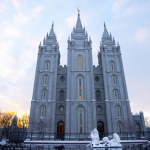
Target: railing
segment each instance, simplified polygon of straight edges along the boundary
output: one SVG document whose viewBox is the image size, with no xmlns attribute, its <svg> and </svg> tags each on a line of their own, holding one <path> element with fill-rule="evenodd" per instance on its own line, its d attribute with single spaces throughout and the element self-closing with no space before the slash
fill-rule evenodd
<svg viewBox="0 0 150 150">
<path fill-rule="evenodd" d="M 21 141 L 24 141 L 25 139 L 36 140 L 58 140 L 75 141 L 86 141 L 91 140 L 90 133 L 78 134 L 80 133 L 57 133 L 39 132 L 8 132 L 4 131 L 3 130 L 2 135 L 0 138 L 0 142 L 2 138 L 9 139 L 9 141 L 21 143 Z M 142 138 L 143 137 L 147 139 L 148 140 L 150 140 L 150 132 L 136 132 L 128 133 L 130 132 L 126 132 L 118 134 L 119 135 L 121 140 L 138 140 Z M 108 133 L 104 132 L 106 133 L 99 133 L 100 140 L 102 140 L 102 138 L 107 136 L 110 140 L 112 138 L 113 134 L 114 133 Z"/>
<path fill-rule="evenodd" d="M 75 143 L 75 141 L 79 141 L 79 145 L 75 145 L 74 147 L 78 147 L 76 150 L 80 147 L 83 150 L 81 147 L 84 145 L 85 150 L 86 148 L 86 142 L 91 141 L 90 133 L 79 134 L 77 133 L 56 133 L 38 132 L 9 132 L 3 131 L 0 140 L 1 142 L 1 139 L 6 139 L 7 141 L 7 143 L 3 149 L 25 149 L 23 150 L 29 149 L 31 150 L 35 148 L 36 146 L 38 149 L 42 149 L 45 150 L 44 143 L 43 144 L 39 141 L 59 141 L 55 143 L 62 143 L 64 141 L 68 142 L 68 147 L 72 144 L 69 144 L 70 143 Z M 150 140 L 150 132 L 135 132 L 131 133 L 126 132 L 119 134 L 120 137 L 122 141 L 128 140 L 127 141 L 122 143 L 124 146 L 123 150 L 126 149 L 134 149 L 132 150 L 142 149 L 146 150 L 150 149 L 150 145 L 149 144 L 145 145 L 139 142 L 136 143 L 135 140 L 145 139 Z M 108 136 L 110 140 L 112 137 L 113 133 L 100 133 L 99 135 L 101 141 L 102 139 L 102 137 Z M 58 145 L 54 146 L 55 142 L 54 143 L 52 146 L 51 142 L 46 146 L 50 149 L 56 148 L 57 150 Z M 24 142 L 27 138 L 30 142 Z M 130 140 L 134 140 L 132 143 L 128 141 Z M 2 147 L 0 145 L 0 150 L 1 150 Z M 66 146 L 65 144 L 65 148 L 67 149 Z M 83 145 L 80 144 L 84 143 L 83 144 Z"/>
</svg>

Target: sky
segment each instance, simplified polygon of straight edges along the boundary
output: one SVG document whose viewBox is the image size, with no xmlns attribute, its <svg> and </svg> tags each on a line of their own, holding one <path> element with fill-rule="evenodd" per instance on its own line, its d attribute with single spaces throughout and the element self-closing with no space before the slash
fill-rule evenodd
<svg viewBox="0 0 150 150">
<path fill-rule="evenodd" d="M 32 97 L 33 87 L 39 42 L 42 41 L 47 32 L 49 32 L 51 28 L 52 22 L 54 22 L 54 29 L 56 33 L 60 48 L 61 58 L 60 62 L 62 66 L 67 64 L 67 40 L 76 24 L 77 16 L 77 8 L 80 8 L 80 15 L 82 23 L 92 40 L 93 64 L 97 66 L 98 64 L 97 54 L 99 49 L 101 39 L 104 28 L 104 22 L 105 22 L 108 32 L 110 32 L 115 39 L 120 44 L 126 80 L 128 93 L 131 106 L 131 110 L 133 114 L 143 111 L 145 117 L 150 117 L 150 67 L 149 63 L 150 59 L 150 2 L 149 0 L 144 0 L 140 1 L 134 0 L 77 0 L 20 0 L 0 0 L 0 111 L 15 111 L 18 115 L 29 114 L 31 101 Z"/>
</svg>

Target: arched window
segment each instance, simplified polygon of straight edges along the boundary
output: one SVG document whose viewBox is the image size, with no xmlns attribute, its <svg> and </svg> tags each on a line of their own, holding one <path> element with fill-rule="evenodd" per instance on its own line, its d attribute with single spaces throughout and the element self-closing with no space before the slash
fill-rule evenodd
<svg viewBox="0 0 150 150">
<path fill-rule="evenodd" d="M 140 132 L 141 131 L 140 126 L 140 125 L 141 124 L 137 123 L 136 122 L 135 127 L 136 132 Z"/>
<path fill-rule="evenodd" d="M 114 99 L 117 100 L 119 99 L 119 95 L 118 90 L 114 90 Z"/>
<path fill-rule="evenodd" d="M 59 93 L 59 101 L 65 101 L 65 93 L 62 89 Z"/>
<path fill-rule="evenodd" d="M 97 101 L 101 101 L 101 92 L 98 90 L 96 90 L 96 96 L 95 96 Z"/>
<path fill-rule="evenodd" d="M 78 133 L 83 134 L 84 132 L 84 108 L 83 107 L 79 107 L 77 112 L 78 114 L 77 113 L 78 123 Z"/>
<path fill-rule="evenodd" d="M 98 121 L 97 124 L 97 129 L 99 133 L 103 133 L 104 131 L 104 123 L 102 121 Z"/>
<path fill-rule="evenodd" d="M 47 98 L 47 90 L 43 90 L 42 93 L 42 100 L 46 100 Z"/>
<path fill-rule="evenodd" d="M 98 108 L 96 109 L 97 113 L 101 113 L 102 111 L 102 107 L 100 105 L 96 107 Z"/>
<path fill-rule="evenodd" d="M 115 75 L 113 75 L 112 78 L 112 84 L 115 85 L 117 84 L 117 80 Z"/>
<path fill-rule="evenodd" d="M 82 55 L 78 55 L 77 58 L 77 62 L 78 70 L 82 70 L 83 68 L 83 62 Z"/>
<path fill-rule="evenodd" d="M 112 60 L 110 63 L 110 70 L 115 70 L 115 64 Z"/>
<path fill-rule="evenodd" d="M 44 82 L 43 80 L 44 85 L 48 85 L 48 76 L 46 74 L 44 77 Z"/>
<path fill-rule="evenodd" d="M 50 68 L 50 63 L 51 62 L 47 61 L 45 63 L 45 70 L 49 70 Z"/>
<path fill-rule="evenodd" d="M 39 130 L 42 131 L 44 130 L 44 124 L 45 123 L 41 122 L 39 124 Z"/>
<path fill-rule="evenodd" d="M 79 100 L 83 99 L 83 77 L 82 76 L 78 76 L 77 79 L 77 95 L 78 99 L 81 99 Z"/>
<path fill-rule="evenodd" d="M 123 133 L 123 128 L 122 123 L 119 122 L 118 125 L 118 133 Z"/>
<path fill-rule="evenodd" d="M 119 105 L 117 105 L 116 108 L 116 115 L 117 117 L 121 117 L 122 116 L 121 113 L 121 109 Z"/>
<path fill-rule="evenodd" d="M 40 113 L 40 117 L 44 117 L 45 116 L 46 108 L 43 104 L 41 107 Z"/>
</svg>

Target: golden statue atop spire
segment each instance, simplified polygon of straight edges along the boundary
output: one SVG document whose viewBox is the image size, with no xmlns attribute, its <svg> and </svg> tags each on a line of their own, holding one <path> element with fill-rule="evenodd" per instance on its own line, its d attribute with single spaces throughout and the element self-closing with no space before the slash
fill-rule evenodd
<svg viewBox="0 0 150 150">
<path fill-rule="evenodd" d="M 78 14 L 80 14 L 80 11 L 77 7 Z"/>
</svg>

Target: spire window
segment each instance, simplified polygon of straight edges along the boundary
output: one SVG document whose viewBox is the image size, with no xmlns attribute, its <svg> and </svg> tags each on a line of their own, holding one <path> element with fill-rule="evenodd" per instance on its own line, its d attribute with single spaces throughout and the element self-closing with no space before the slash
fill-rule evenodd
<svg viewBox="0 0 150 150">
<path fill-rule="evenodd" d="M 50 63 L 51 62 L 47 61 L 45 63 L 45 70 L 49 70 L 50 68 Z"/>
<path fill-rule="evenodd" d="M 112 76 L 112 81 L 113 85 L 117 85 L 117 79 L 115 75 Z"/>
<path fill-rule="evenodd" d="M 78 114 L 77 113 L 78 121 L 78 133 L 83 134 L 84 132 L 84 108 L 83 107 L 79 107 L 77 112 Z"/>
<path fill-rule="evenodd" d="M 83 68 L 83 62 L 82 55 L 78 55 L 77 58 L 77 62 L 78 70 L 82 70 Z"/>
<path fill-rule="evenodd" d="M 45 115 L 46 108 L 43 104 L 43 106 L 41 106 L 40 115 L 40 117 L 44 117 Z"/>
<path fill-rule="evenodd" d="M 121 113 L 121 109 L 119 105 L 117 105 L 116 108 L 116 115 L 117 117 L 121 117 L 122 116 Z"/>
<path fill-rule="evenodd" d="M 114 99 L 117 100 L 119 99 L 119 95 L 118 90 L 114 90 Z"/>
<path fill-rule="evenodd" d="M 59 101 L 65 101 L 65 93 L 62 89 L 59 93 Z"/>
<path fill-rule="evenodd" d="M 119 122 L 118 125 L 118 133 L 123 133 L 123 127 L 122 123 Z"/>
<path fill-rule="evenodd" d="M 48 85 L 48 76 L 46 74 L 44 77 L 44 82 L 43 80 L 44 84 L 44 85 Z"/>
<path fill-rule="evenodd" d="M 42 100 L 46 100 L 47 98 L 47 90 L 43 90 L 42 93 Z"/>
<path fill-rule="evenodd" d="M 97 101 L 101 101 L 101 92 L 98 90 L 96 90 L 96 96 L 95 96 Z"/>
<path fill-rule="evenodd" d="M 111 71 L 115 70 L 115 64 L 112 60 L 110 63 L 110 67 Z"/>
<path fill-rule="evenodd" d="M 82 100 L 83 98 L 83 77 L 82 76 L 78 76 L 77 81 L 77 93 L 78 99 Z"/>
</svg>

